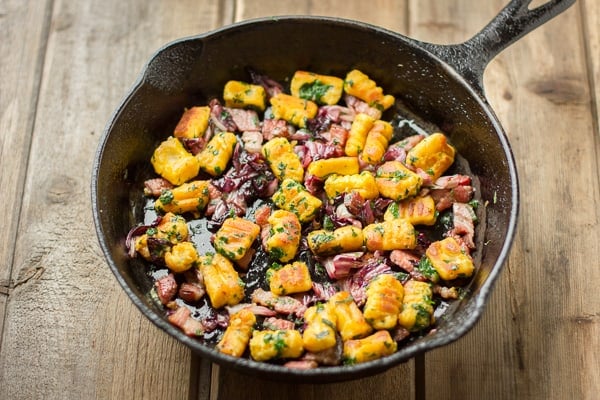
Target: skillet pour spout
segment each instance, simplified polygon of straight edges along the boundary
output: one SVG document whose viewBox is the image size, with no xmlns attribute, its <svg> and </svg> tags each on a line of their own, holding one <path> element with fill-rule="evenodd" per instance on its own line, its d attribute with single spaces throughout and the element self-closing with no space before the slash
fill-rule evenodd
<svg viewBox="0 0 600 400">
<path fill-rule="evenodd" d="M 112 116 L 103 133 L 94 162 L 91 193 L 94 220 L 99 242 L 108 264 L 120 285 L 143 314 L 161 329 L 189 347 L 201 356 L 219 364 L 249 374 L 267 378 L 302 383 L 332 382 L 359 378 L 379 373 L 425 352 L 457 340 L 471 329 L 481 316 L 492 288 L 508 255 L 517 225 L 519 192 L 516 167 L 506 135 L 484 95 L 482 77 L 486 65 L 496 54 L 528 32 L 567 9 L 576 0 L 553 0 L 532 10 L 528 8 L 531 0 L 513 0 L 479 33 L 464 43 L 446 46 L 420 42 L 382 28 L 360 22 L 328 17 L 286 16 L 245 21 L 192 37 L 180 39 L 158 50 L 144 68 L 141 75 Z M 288 369 L 282 366 L 227 356 L 185 335 L 166 320 L 162 307 L 150 297 L 153 281 L 139 262 L 126 256 L 124 241 L 130 228 L 143 219 L 144 200 L 142 180 L 151 173 L 148 161 L 156 145 L 172 132 L 182 110 L 193 104 L 206 104 L 211 97 L 220 97 L 225 82 L 231 79 L 248 80 L 246 68 L 251 68 L 281 82 L 298 68 L 342 77 L 353 67 L 364 72 L 421 118 L 442 128 L 460 155 L 467 161 L 479 187 L 479 196 L 488 202 L 478 235 L 479 249 L 477 271 L 464 297 L 452 305 L 438 322 L 434 332 L 401 345 L 394 355 L 362 364 L 300 370 Z"/>
</svg>

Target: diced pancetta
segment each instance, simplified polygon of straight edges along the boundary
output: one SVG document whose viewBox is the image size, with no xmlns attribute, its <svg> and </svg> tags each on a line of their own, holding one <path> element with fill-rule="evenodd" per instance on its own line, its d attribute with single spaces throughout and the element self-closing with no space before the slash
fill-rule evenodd
<svg viewBox="0 0 600 400">
<path fill-rule="evenodd" d="M 172 301 L 178 290 L 178 286 L 173 274 L 169 274 L 159 279 L 155 282 L 155 286 L 157 294 L 162 304 L 165 305 Z"/>
</svg>

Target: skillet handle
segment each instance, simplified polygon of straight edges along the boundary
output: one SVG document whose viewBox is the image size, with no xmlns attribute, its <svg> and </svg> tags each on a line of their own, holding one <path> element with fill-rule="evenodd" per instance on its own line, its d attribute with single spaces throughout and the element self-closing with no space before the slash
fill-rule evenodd
<svg viewBox="0 0 600 400">
<path fill-rule="evenodd" d="M 478 33 L 464 43 L 449 45 L 442 45 L 427 43 L 423 43 L 423 47 L 437 56 L 452 67 L 462 76 L 482 95 L 484 94 L 483 85 L 483 74 L 486 67 L 491 60 L 503 50 L 526 34 L 558 15 L 574 4 L 576 0 L 552 0 L 534 9 L 528 9 L 532 0 L 511 0 L 509 4 L 487 25 Z"/>
</svg>

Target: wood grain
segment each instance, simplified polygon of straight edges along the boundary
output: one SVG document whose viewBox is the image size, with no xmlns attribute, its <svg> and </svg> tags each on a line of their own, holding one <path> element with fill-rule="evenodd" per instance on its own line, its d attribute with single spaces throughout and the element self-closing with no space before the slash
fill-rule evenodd
<svg viewBox="0 0 600 400">
<path fill-rule="evenodd" d="M 373 377 L 345 383 L 314 385 L 294 385 L 253 378 L 210 365 L 148 322 L 133 305 L 113 278 L 96 243 L 90 209 L 90 173 L 95 150 L 105 123 L 150 56 L 164 43 L 236 21 L 263 16 L 302 14 L 337 16 L 372 23 L 419 39 L 440 43 L 461 43 L 483 27 L 508 1 L 436 0 L 327 0 L 315 1 L 235 0 L 201 1 L 134 0 L 36 1 L 0 0 L 0 200 L 4 234 L 0 249 L 0 399 L 228 399 L 232 398 L 331 399 L 397 398 L 402 399 L 595 399 L 600 391 L 600 298 L 597 294 L 600 226 L 600 135 L 598 119 L 600 111 L 600 6 L 596 0 L 580 0 L 574 7 L 505 50 L 490 63 L 484 75 L 485 91 L 511 142 L 520 175 L 521 195 L 520 223 L 512 253 L 480 322 L 461 340 Z"/>
<path fill-rule="evenodd" d="M 11 206 L 0 207 L 0 219 L 3 223 L 4 238 L 0 241 L 0 333 L 2 330 L 5 300 L 15 283 L 10 280 L 12 262 L 19 218 L 19 214 L 35 114 L 49 22 L 49 1 L 41 1 L 34 7 L 27 3 L 16 0 L 0 2 L 0 60 L 0 133 L 0 204 Z M 14 43 L 23 44 L 16 49 Z M 32 29 L 20 29 L 27 25 Z"/>
<path fill-rule="evenodd" d="M 413 361 L 393 368 L 379 375 L 347 382 L 312 385 L 304 384 L 292 384 L 252 378 L 234 371 L 220 368 L 218 399 L 235 399 L 239 398 L 256 399 L 262 398 L 267 399 L 311 400 L 328 399 L 339 399 L 356 400 L 368 398 L 379 399 L 385 399 L 392 398 L 402 400 L 415 399 L 414 372 Z"/>
<path fill-rule="evenodd" d="M 595 398 L 599 383 L 597 351 L 600 347 L 600 297 L 585 295 L 594 292 L 599 277 L 598 270 L 589 270 L 589 260 L 599 260 L 600 214 L 597 205 L 600 200 L 598 189 L 598 141 L 593 129 L 595 114 L 591 106 L 589 73 L 586 69 L 586 55 L 581 26 L 581 16 L 577 7 L 573 7 L 557 20 L 552 21 L 532 33 L 505 53 L 506 79 L 512 86 L 501 88 L 491 99 L 492 104 L 503 103 L 506 110 L 501 119 L 512 141 L 523 187 L 520 229 L 508 267 L 512 321 L 513 352 L 518 368 L 515 372 L 516 396 L 526 398 Z M 578 358 L 564 357 L 569 353 L 580 354 Z"/>
<path fill-rule="evenodd" d="M 522 191 L 519 229 L 510 259 L 481 322 L 471 333 L 457 343 L 426 355 L 426 377 L 437 377 L 427 380 L 427 399 L 498 399 L 515 398 L 534 399 L 592 398 L 598 385 L 597 352 L 588 350 L 598 347 L 598 296 L 582 302 L 582 298 L 594 289 L 586 259 L 598 260 L 598 185 L 589 185 L 598 179 L 597 160 L 598 148 L 592 127 L 594 114 L 590 107 L 584 45 L 579 28 L 581 24 L 579 11 L 575 6 L 557 20 L 551 21 L 506 50 L 491 63 L 485 75 L 485 86 L 488 98 L 503 124 L 512 143 L 519 171 Z M 454 27 L 464 14 L 471 13 L 467 21 L 486 21 L 504 5 L 503 1 L 452 4 L 431 1 L 411 3 L 423 11 L 413 26 L 435 27 L 421 33 L 426 39 L 457 41 L 465 40 L 464 32 Z M 576 360 L 563 357 L 570 351 L 581 355 Z M 592 200 L 577 203 L 576 212 L 572 207 L 575 198 Z M 471 17 L 478 11 L 480 17 Z"/>
<path fill-rule="evenodd" d="M 170 4 L 161 1 L 125 2 L 118 1 L 66 2 L 54 1 L 53 5 L 36 111 L 26 109 L 34 102 L 29 98 L 22 106 L 22 127 L 33 126 L 33 136 L 14 258 L 12 280 L 22 283 L 13 289 L 6 306 L 6 321 L 0 353 L 0 384 L 3 398 L 117 398 L 138 399 L 161 398 L 188 398 L 192 376 L 190 351 L 151 325 L 133 306 L 109 271 L 96 243 L 91 217 L 89 188 L 92 162 L 98 139 L 109 116 L 150 55 L 167 41 L 216 27 L 220 11 L 218 2 L 200 5 L 193 1 Z M 31 77 L 23 89 L 34 91 L 35 77 Z M 15 153 L 14 162 L 26 162 L 28 157 Z M 29 9 L 38 9 L 38 3 L 30 2 Z M 33 25 L 43 25 L 43 21 L 34 21 Z"/>
<path fill-rule="evenodd" d="M 594 128 L 598 138 L 600 134 L 600 130 L 598 123 L 600 112 L 600 5 L 597 1 L 589 0 L 580 0 L 579 4 L 582 17 L 582 40 L 584 44 L 586 52 L 587 70 L 588 69 L 590 89 L 592 97 L 592 110 L 595 112 L 594 119 L 596 123 Z"/>
<path fill-rule="evenodd" d="M 401 33 L 406 32 L 406 22 L 407 0 L 375 0 L 367 2 L 360 1 L 328 0 L 299 2 L 268 0 L 236 0 L 235 15 L 236 21 L 254 18 L 281 15 L 318 15 L 351 19 L 373 24 Z"/>
</svg>

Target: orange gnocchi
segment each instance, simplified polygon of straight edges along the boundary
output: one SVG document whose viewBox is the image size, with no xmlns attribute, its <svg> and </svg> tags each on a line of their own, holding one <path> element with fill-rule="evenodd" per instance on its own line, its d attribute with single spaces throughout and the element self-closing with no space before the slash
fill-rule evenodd
<svg viewBox="0 0 600 400">
<path fill-rule="evenodd" d="M 255 362 L 307 367 L 363 363 L 389 356 L 401 348 L 406 341 L 434 330 L 441 302 L 459 301 L 461 288 L 478 272 L 471 252 L 478 250 L 475 238 L 479 205 L 473 181 L 456 162 L 457 151 L 443 132 L 422 133 L 424 128 L 407 135 L 392 114 L 396 99 L 362 70 L 354 69 L 338 75 L 305 70 L 294 71 L 288 88 L 274 91 L 262 86 L 271 79 L 229 80 L 219 98 L 185 109 L 171 132 L 157 146 L 149 160 L 155 175 L 145 183 L 144 194 L 149 197 L 143 223 L 133 227 L 127 239 L 128 255 L 139 256 L 157 278 L 152 294 L 169 315 L 168 320 L 187 334 L 229 356 L 247 358 Z"/>
</svg>

